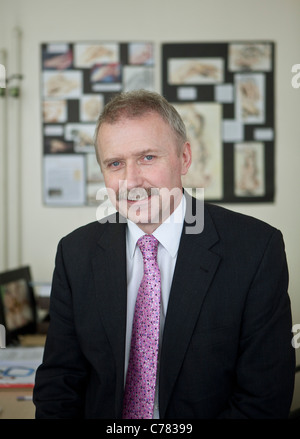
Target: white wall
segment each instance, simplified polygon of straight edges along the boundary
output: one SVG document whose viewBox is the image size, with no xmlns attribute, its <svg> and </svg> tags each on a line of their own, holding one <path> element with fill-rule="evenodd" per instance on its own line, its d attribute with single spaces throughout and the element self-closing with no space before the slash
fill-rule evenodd
<svg viewBox="0 0 300 439">
<path fill-rule="evenodd" d="M 300 62 L 299 46 L 300 38 L 300 0 L 105 0 L 0 0 L 0 48 L 6 48 L 9 54 L 8 65 L 11 70 L 15 62 L 14 54 L 15 36 L 13 29 L 19 25 L 22 31 L 22 67 L 24 78 L 22 83 L 21 122 L 20 131 L 13 125 L 19 114 L 10 99 L 9 110 L 10 117 L 8 146 L 9 162 L 8 172 L 9 194 L 9 205 L 8 264 L 10 268 L 21 263 L 30 264 L 35 280 L 51 280 L 57 242 L 66 233 L 83 224 L 95 220 L 96 208 L 49 208 L 42 205 L 42 174 L 41 170 L 42 154 L 39 86 L 39 69 L 40 43 L 52 41 L 109 40 L 127 41 L 144 39 L 157 42 L 156 61 L 160 63 L 159 43 L 187 41 L 191 42 L 266 39 L 275 41 L 277 46 L 276 93 L 276 177 L 277 193 L 275 203 L 260 205 L 233 205 L 228 207 L 260 218 L 281 229 L 284 235 L 290 271 L 290 286 L 294 323 L 300 323 L 300 272 L 299 268 L 300 252 L 300 199 L 298 191 L 300 184 L 299 164 L 300 160 L 300 89 L 293 89 L 291 85 L 291 66 Z M 0 239 L 3 244 L 3 209 L 0 213 Z M 1 180 L 0 203 L 3 208 L 3 184 Z M 3 143 L 0 137 L 0 161 L 3 153 Z M 160 75 L 157 74 L 157 90 L 160 91 Z M 296 352 L 300 364 L 300 347 Z M 20 165 L 18 169 L 18 157 L 21 157 Z M 18 218 L 22 226 L 18 227 Z"/>
</svg>

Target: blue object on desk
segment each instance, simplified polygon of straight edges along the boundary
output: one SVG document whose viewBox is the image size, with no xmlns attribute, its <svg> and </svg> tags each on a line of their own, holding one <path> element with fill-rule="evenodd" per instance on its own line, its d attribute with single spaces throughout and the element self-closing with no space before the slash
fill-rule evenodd
<svg viewBox="0 0 300 439">
<path fill-rule="evenodd" d="M 14 366 L 12 367 L 8 367 L 8 368 L 4 370 L 0 370 L 0 374 L 7 377 L 26 377 L 32 375 L 35 371 L 35 369 L 27 367 L 19 366 Z"/>
</svg>

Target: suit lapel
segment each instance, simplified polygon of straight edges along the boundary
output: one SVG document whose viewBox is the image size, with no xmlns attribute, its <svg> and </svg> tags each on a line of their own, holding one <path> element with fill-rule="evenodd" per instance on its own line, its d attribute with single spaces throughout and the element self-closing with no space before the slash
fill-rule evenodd
<svg viewBox="0 0 300 439">
<path fill-rule="evenodd" d="M 116 370 L 116 417 L 121 413 L 124 379 L 124 369 L 125 347 L 127 294 L 126 265 L 126 224 L 117 223 L 112 225 L 107 224 L 103 234 L 98 242 L 98 251 L 93 260 L 93 270 L 96 288 L 96 296 L 101 319 L 115 358 Z"/>
<path fill-rule="evenodd" d="M 170 397 L 193 332 L 196 323 L 200 313 L 202 304 L 212 281 L 221 258 L 209 249 L 218 241 L 218 236 L 209 214 L 205 216 L 204 228 L 203 232 L 199 234 L 185 234 L 187 224 L 185 223 L 183 232 L 180 243 L 176 265 L 169 300 L 162 345 L 160 367 L 160 408 L 160 416 L 164 417 Z M 187 205 L 187 209 L 191 206 Z"/>
<path fill-rule="evenodd" d="M 204 231 L 199 234 L 182 234 L 169 300 L 162 344 L 160 367 L 160 386 L 163 390 L 160 394 L 160 412 L 162 418 L 165 414 L 170 397 L 196 323 L 200 313 L 202 304 L 219 263 L 220 257 L 209 249 L 218 241 L 218 236 L 211 219 L 207 213 L 204 224 Z M 117 224 L 107 224 L 98 242 L 98 250 L 92 260 L 99 313 L 115 358 L 116 370 L 116 417 L 121 415 L 124 384 L 124 370 L 127 298 L 126 257 L 126 224 L 117 222 Z M 186 195 L 188 203 L 187 209 L 189 209 L 190 198 Z M 191 227 L 190 220 L 184 227 Z"/>
</svg>

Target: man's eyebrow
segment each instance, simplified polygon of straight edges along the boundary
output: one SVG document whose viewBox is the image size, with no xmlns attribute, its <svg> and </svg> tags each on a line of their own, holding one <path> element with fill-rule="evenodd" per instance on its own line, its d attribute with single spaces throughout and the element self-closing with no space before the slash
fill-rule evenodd
<svg viewBox="0 0 300 439">
<path fill-rule="evenodd" d="M 134 154 L 136 156 L 142 156 L 158 154 L 159 150 L 155 148 L 148 148 L 144 150 L 143 150 L 138 153 Z"/>
<path fill-rule="evenodd" d="M 119 158 L 115 157 L 117 158 L 111 157 L 113 158 L 108 158 L 104 160 L 103 159 L 103 163 L 102 161 L 103 165 L 108 165 L 106 164 L 117 162 L 122 160 L 122 157 L 117 157 Z"/>
</svg>

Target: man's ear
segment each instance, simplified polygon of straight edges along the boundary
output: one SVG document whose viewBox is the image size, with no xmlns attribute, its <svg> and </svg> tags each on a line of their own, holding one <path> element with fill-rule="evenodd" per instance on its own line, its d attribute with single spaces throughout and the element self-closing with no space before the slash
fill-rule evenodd
<svg viewBox="0 0 300 439">
<path fill-rule="evenodd" d="M 184 146 L 183 144 L 182 155 L 182 166 L 181 175 L 186 175 L 190 166 L 192 161 L 192 157 L 191 146 L 189 142 L 185 142 Z"/>
</svg>

